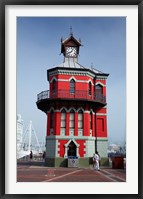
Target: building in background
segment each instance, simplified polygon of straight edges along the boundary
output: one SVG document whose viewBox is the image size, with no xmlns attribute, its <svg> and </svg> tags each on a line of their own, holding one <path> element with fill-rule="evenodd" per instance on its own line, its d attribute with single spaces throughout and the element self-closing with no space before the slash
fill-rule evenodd
<svg viewBox="0 0 143 199">
<path fill-rule="evenodd" d="M 96 150 L 99 152 L 102 160 L 101 165 L 107 164 L 108 160 L 107 147 L 108 149 L 107 120 L 107 115 L 106 108 L 107 110 L 106 95 L 106 80 L 109 75 L 97 70 L 92 67 L 88 68 L 78 63 L 78 59 L 81 41 L 76 39 L 71 31 L 69 38 L 65 39 L 61 39 L 61 52 L 64 57 L 64 62 L 48 70 L 47 71 L 47 79 L 49 82 L 49 90 L 41 92 L 37 97 L 37 108 L 46 113 L 47 117 L 46 147 L 46 153 L 45 164 L 48 166 L 67 166 L 67 161 L 70 156 L 79 158 L 79 166 L 88 167 L 91 159 Z"/>
</svg>

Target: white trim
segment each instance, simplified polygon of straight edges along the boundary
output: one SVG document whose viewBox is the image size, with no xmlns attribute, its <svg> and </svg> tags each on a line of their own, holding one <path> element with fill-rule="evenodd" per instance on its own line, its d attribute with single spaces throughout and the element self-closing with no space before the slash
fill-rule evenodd
<svg viewBox="0 0 143 199">
<path fill-rule="evenodd" d="M 81 107 L 77 109 L 77 113 L 78 112 L 81 110 L 82 110 L 84 114 L 84 109 Z"/>
<path fill-rule="evenodd" d="M 56 109 L 55 111 L 53 107 L 51 107 L 49 111 L 46 112 L 49 113 L 53 110 L 54 114 L 56 112 L 60 112 L 60 110 Z"/>
<path fill-rule="evenodd" d="M 93 109 L 90 109 L 90 112 L 92 112 L 92 114 L 96 114 L 93 112 Z"/>
<path fill-rule="evenodd" d="M 65 107 L 63 107 L 59 110 L 61 113 L 64 108 L 67 113 L 68 111 L 69 110 Z"/>
<path fill-rule="evenodd" d="M 55 67 L 56 71 L 53 71 L 49 72 L 49 76 L 58 74 L 73 75 L 79 75 L 82 76 L 80 75 L 91 77 L 89 78 L 93 78 L 96 76 L 88 71 L 83 71 L 77 70 L 79 71 L 75 70 L 72 71 L 71 69 L 71 71 L 69 70 L 66 71 L 66 68 L 63 67 L 63 70 L 58 69 L 58 71 Z"/>
<path fill-rule="evenodd" d="M 85 153 L 84 152 L 84 157 L 87 157 L 87 153 L 88 155 L 87 150 L 88 150 L 86 145 L 86 141 L 84 142 L 84 146 L 83 150 Z"/>
<path fill-rule="evenodd" d="M 66 134 L 66 128 L 64 128 L 60 127 L 60 135 L 65 136 Z"/>
<path fill-rule="evenodd" d="M 74 140 L 76 139 L 71 138 L 73 139 L 71 139 L 63 146 L 67 147 L 69 146 L 67 145 L 71 144 L 69 143 L 73 141 L 76 146 L 79 147 L 80 145 Z"/>
<path fill-rule="evenodd" d="M 73 128 L 69 128 L 69 137 L 73 137 L 74 135 L 75 129 Z"/>
<path fill-rule="evenodd" d="M 96 113 L 96 116 L 107 116 L 107 113 Z"/>
<path fill-rule="evenodd" d="M 60 157 L 60 154 L 58 153 L 60 150 L 60 142 L 59 144 L 58 140 L 56 140 L 56 157 Z"/>
<path fill-rule="evenodd" d="M 77 112 L 75 108 L 73 107 L 71 107 L 68 112 L 70 112 L 73 108 L 74 112 Z"/>
<path fill-rule="evenodd" d="M 102 109 L 107 109 L 107 105 L 103 106 L 105 107 L 99 108 Z"/>
<path fill-rule="evenodd" d="M 68 79 L 69 83 L 72 79 L 76 82 L 77 81 L 75 77 L 73 76 L 72 76 Z M 63 80 L 64 82 L 64 79 L 60 79 L 58 80 Z"/>
<path fill-rule="evenodd" d="M 53 135 L 49 135 L 51 136 L 46 136 L 46 140 L 56 140 L 54 139 L 59 140 L 67 140 L 71 139 L 80 140 L 95 140 L 95 137 L 93 136 L 80 136 L 82 137 L 76 136 L 72 136 L 72 137 L 65 135 L 67 136 L 63 136 L 57 135 L 59 136 Z M 109 139 L 106 137 L 97 137 L 97 140 L 107 141 Z"/>
<path fill-rule="evenodd" d="M 105 76 L 98 76 L 98 74 L 96 74 L 96 79 L 99 80 L 105 80 L 109 77 Z"/>
<path fill-rule="evenodd" d="M 92 112 L 93 115 L 95 115 L 95 113 L 91 108 L 88 112 L 88 110 L 85 110 L 81 107 L 80 106 L 77 110 L 73 107 L 72 107 L 68 109 L 65 107 L 63 107 L 58 110 L 57 108 L 55 111 L 53 107 L 51 107 L 49 111 L 46 112 L 49 113 L 53 110 L 53 112 L 62 112 L 63 109 L 65 109 L 66 113 L 71 113 L 69 112 L 73 109 L 75 113 L 78 113 L 80 109 L 81 111 L 82 109 L 83 113 L 88 113 Z M 96 113 L 96 115 L 107 115 L 107 113 Z M 104 107 L 101 109 L 106 109 L 107 107 L 108 106 Z"/>
<path fill-rule="evenodd" d="M 76 146 L 76 156 L 79 157 L 80 157 L 79 154 L 79 147 L 80 145 L 74 140 L 76 139 L 71 138 L 73 139 L 71 139 L 64 145 L 65 147 L 65 151 L 64 158 L 67 158 L 68 156 L 67 151 L 68 153 L 68 147 L 71 142 L 75 142 L 74 143 Z"/>
<path fill-rule="evenodd" d="M 90 111 L 86 111 L 88 110 L 84 111 L 84 113 L 90 113 Z"/>
<path fill-rule="evenodd" d="M 57 109 L 53 112 L 59 112 L 61 111 Z"/>
<path fill-rule="evenodd" d="M 83 136 L 83 129 L 78 129 L 78 135 L 79 137 Z"/>
<path fill-rule="evenodd" d="M 96 82 L 95 86 L 96 85 L 97 86 L 98 85 L 102 85 L 100 86 L 106 87 L 106 85 L 101 82 Z"/>
<path fill-rule="evenodd" d="M 53 82 L 53 80 L 57 81 L 57 78 L 55 76 L 53 77 L 52 78 L 50 81 L 51 84 Z"/>
<path fill-rule="evenodd" d="M 49 113 L 53 110 L 55 112 L 54 108 L 52 106 L 49 111 L 46 112 Z"/>
<path fill-rule="evenodd" d="M 93 87 L 94 85 L 90 79 L 88 80 L 77 80 L 75 77 L 71 76 L 73 77 L 68 79 L 58 79 L 55 81 L 60 82 L 70 82 L 71 80 L 72 79 L 76 80 L 75 81 L 75 82 L 82 83 L 87 83 L 87 85 L 90 81 Z M 51 84 L 51 81 L 50 82 Z"/>
<path fill-rule="evenodd" d="M 87 82 L 86 80 L 87 83 L 89 84 L 90 81 L 91 83 L 91 85 L 94 86 L 93 82 L 92 82 L 90 78 Z M 84 81 L 84 82 L 85 82 L 85 81 Z"/>
</svg>

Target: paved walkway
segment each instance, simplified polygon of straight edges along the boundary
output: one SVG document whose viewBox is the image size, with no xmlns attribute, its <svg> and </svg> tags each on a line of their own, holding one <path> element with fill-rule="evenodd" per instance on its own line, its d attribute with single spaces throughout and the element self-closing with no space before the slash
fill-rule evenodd
<svg viewBox="0 0 143 199">
<path fill-rule="evenodd" d="M 126 169 L 119 169 L 103 168 L 101 167 L 100 171 L 96 171 L 91 168 L 52 168 L 42 166 L 22 165 L 18 164 L 17 169 L 17 182 L 125 182 L 126 180 Z"/>
</svg>

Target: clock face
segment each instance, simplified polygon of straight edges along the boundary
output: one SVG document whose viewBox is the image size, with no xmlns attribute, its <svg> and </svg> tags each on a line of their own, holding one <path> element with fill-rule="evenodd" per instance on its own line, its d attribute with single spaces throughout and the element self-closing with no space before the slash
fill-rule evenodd
<svg viewBox="0 0 143 199">
<path fill-rule="evenodd" d="M 71 57 L 76 57 L 77 53 L 77 51 L 76 47 L 67 47 L 66 50 L 66 56 Z"/>
</svg>

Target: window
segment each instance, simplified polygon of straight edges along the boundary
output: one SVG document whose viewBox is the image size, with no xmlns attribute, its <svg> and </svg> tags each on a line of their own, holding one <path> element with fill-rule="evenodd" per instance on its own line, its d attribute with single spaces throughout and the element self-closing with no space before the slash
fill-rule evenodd
<svg viewBox="0 0 143 199">
<path fill-rule="evenodd" d="M 70 113 L 70 126 L 69 124 L 70 128 L 74 128 L 75 114 L 73 110 L 71 110 Z"/>
<path fill-rule="evenodd" d="M 90 81 L 89 84 L 89 95 L 91 95 L 91 89 L 92 91 L 91 83 Z"/>
<path fill-rule="evenodd" d="M 75 93 L 75 81 L 72 79 L 70 82 L 70 93 Z"/>
<path fill-rule="evenodd" d="M 78 129 L 83 129 L 83 111 L 81 110 L 79 110 L 78 115 Z"/>
<path fill-rule="evenodd" d="M 92 129 L 92 112 L 90 112 L 90 129 Z"/>
<path fill-rule="evenodd" d="M 96 91 L 98 94 L 102 94 L 102 86 L 100 85 L 96 85 Z"/>
<path fill-rule="evenodd" d="M 63 109 L 61 112 L 61 128 L 66 128 L 66 111 Z"/>
<path fill-rule="evenodd" d="M 51 117 L 50 120 L 50 128 L 54 128 L 54 111 L 52 109 L 50 116 Z"/>
<path fill-rule="evenodd" d="M 56 91 L 56 80 L 54 79 L 52 83 L 52 92 L 55 93 Z"/>
</svg>

